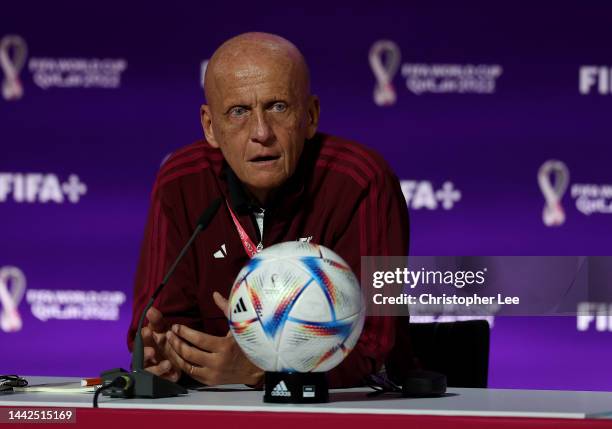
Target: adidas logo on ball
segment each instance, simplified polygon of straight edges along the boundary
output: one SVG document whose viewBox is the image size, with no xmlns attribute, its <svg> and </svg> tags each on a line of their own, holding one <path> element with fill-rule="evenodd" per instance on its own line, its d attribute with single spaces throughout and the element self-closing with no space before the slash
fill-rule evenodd
<svg viewBox="0 0 612 429">
<path fill-rule="evenodd" d="M 242 298 L 240 298 L 233 311 L 234 315 L 235 314 L 247 311 L 246 307 Z"/>
<path fill-rule="evenodd" d="M 286 383 L 285 385 L 284 381 L 280 381 L 273 389 L 271 393 L 271 396 L 284 397 L 291 397 L 291 393 L 287 388 Z"/>
</svg>

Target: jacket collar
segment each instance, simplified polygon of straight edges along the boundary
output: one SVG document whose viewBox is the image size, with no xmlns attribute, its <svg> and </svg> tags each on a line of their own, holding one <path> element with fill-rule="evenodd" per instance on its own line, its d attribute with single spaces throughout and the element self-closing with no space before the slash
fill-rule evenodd
<svg viewBox="0 0 612 429">
<path fill-rule="evenodd" d="M 231 205 L 234 211 L 239 214 L 245 214 L 250 213 L 258 209 L 259 205 L 247 193 L 242 183 L 228 164 L 225 161 L 223 168 L 225 177 L 227 181 L 228 192 Z"/>
</svg>

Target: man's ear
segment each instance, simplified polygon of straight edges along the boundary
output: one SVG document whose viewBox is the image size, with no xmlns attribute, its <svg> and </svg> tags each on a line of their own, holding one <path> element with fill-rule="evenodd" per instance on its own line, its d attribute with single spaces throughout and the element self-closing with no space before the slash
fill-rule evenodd
<svg viewBox="0 0 612 429">
<path fill-rule="evenodd" d="M 201 122 L 206 140 L 211 146 L 215 148 L 219 148 L 219 145 L 214 136 L 212 124 L 212 118 L 210 109 L 210 105 L 203 104 L 200 109 L 200 116 Z"/>
<path fill-rule="evenodd" d="M 320 113 L 320 105 L 318 96 L 314 95 L 310 95 L 309 99 L 307 111 L 307 124 L 306 135 L 307 139 L 311 139 L 315 134 L 318 128 L 319 119 Z"/>
</svg>

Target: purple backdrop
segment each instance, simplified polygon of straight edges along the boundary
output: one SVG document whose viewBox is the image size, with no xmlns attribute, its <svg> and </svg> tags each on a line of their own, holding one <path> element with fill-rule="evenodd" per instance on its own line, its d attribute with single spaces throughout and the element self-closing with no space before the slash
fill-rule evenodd
<svg viewBox="0 0 612 429">
<path fill-rule="evenodd" d="M 203 97 L 200 85 L 202 64 L 222 41 L 240 32 L 256 30 L 279 33 L 298 44 L 311 66 L 314 91 L 322 98 L 321 130 L 365 143 L 381 152 L 400 177 L 412 216 L 411 254 L 429 255 L 611 255 L 612 219 L 612 190 L 610 113 L 612 109 L 612 5 L 605 2 L 471 2 L 460 6 L 453 2 L 382 2 L 336 6 L 320 1 L 292 7 L 243 2 L 213 5 L 181 3 L 162 5 L 103 2 L 94 7 L 78 2 L 47 4 L 25 1 L 3 6 L 0 32 L 0 76 L 5 80 L 0 106 L 0 280 L 9 297 L 2 300 L 4 328 L 0 330 L 0 373 L 72 375 L 87 376 L 112 367 L 129 365 L 124 336 L 130 319 L 132 284 L 152 183 L 159 165 L 168 153 L 201 137 L 198 112 Z M 490 386 L 555 389 L 612 389 L 609 366 L 612 356 L 612 325 L 602 313 L 589 324 L 574 317 L 496 318 L 493 323 L 490 374 Z M 538 170 L 550 159 L 562 162 L 556 181 L 550 173 L 538 182 Z M 546 198 L 556 220 L 557 226 L 546 226 L 542 217 Z M 395 100 L 382 106 L 375 103 L 374 86 L 383 85 L 383 100 Z M 22 325 L 9 316 L 10 302 L 16 302 Z"/>
</svg>

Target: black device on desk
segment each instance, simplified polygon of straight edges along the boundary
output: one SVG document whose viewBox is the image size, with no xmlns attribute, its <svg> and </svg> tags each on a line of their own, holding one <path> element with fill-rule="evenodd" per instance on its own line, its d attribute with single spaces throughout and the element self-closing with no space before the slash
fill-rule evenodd
<svg viewBox="0 0 612 429">
<path fill-rule="evenodd" d="M 446 392 L 447 384 L 447 379 L 445 375 L 437 372 L 422 370 L 413 370 L 407 372 L 401 380 L 391 380 L 385 372 L 370 376 L 368 386 L 375 390 L 367 395 L 370 396 L 376 396 L 388 393 L 400 393 L 402 397 L 422 398 L 443 396 Z"/>
<path fill-rule="evenodd" d="M 16 375 L 0 375 L 0 392 L 12 392 L 14 387 L 24 387 L 28 385 L 28 381 L 25 379 Z"/>
</svg>

